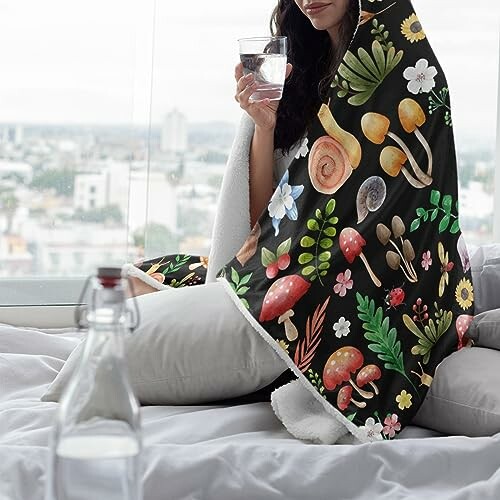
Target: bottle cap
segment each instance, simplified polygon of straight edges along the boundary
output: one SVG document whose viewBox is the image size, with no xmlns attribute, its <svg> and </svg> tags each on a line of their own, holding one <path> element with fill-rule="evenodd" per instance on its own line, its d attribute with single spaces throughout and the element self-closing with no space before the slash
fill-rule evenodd
<svg viewBox="0 0 500 500">
<path fill-rule="evenodd" d="M 122 276 L 122 269 L 119 267 L 99 267 L 97 270 L 97 278 L 111 278 L 120 279 Z"/>
<path fill-rule="evenodd" d="M 119 282 L 122 277 L 122 269 L 119 267 L 99 267 L 97 270 L 97 278 L 102 286 L 106 288 L 112 288 L 118 286 Z"/>
</svg>

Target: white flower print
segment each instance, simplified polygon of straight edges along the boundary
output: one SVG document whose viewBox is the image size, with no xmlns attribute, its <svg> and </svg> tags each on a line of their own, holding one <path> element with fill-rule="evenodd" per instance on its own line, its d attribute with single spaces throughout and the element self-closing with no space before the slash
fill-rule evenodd
<svg viewBox="0 0 500 500">
<path fill-rule="evenodd" d="M 429 93 L 434 88 L 435 84 L 434 78 L 437 74 L 437 69 L 433 66 L 428 67 L 428 61 L 425 59 L 419 59 L 414 67 L 410 67 L 406 68 L 403 74 L 405 79 L 409 80 L 407 87 L 410 93 L 417 95 L 421 92 Z"/>
<path fill-rule="evenodd" d="M 268 208 L 270 216 L 278 219 L 282 219 L 285 215 L 287 210 L 289 210 L 292 208 L 294 201 L 293 197 L 291 196 L 292 190 L 291 186 L 285 183 L 283 186 L 278 186 L 274 193 L 272 197 Z"/>
<path fill-rule="evenodd" d="M 364 426 L 360 428 L 364 435 L 367 440 L 372 442 L 375 441 L 383 440 L 383 437 L 381 433 L 383 429 L 383 425 L 380 423 L 376 423 L 372 417 L 369 417 L 366 421 Z"/>
<path fill-rule="evenodd" d="M 304 157 L 308 154 L 309 150 L 308 145 L 308 139 L 306 136 L 302 142 L 302 143 L 295 157 L 297 159 L 301 158 L 299 157 Z"/>
<path fill-rule="evenodd" d="M 300 197 L 304 189 L 303 185 L 292 186 L 288 184 L 289 176 L 288 169 L 283 176 L 270 201 L 268 207 L 269 214 L 272 220 L 272 224 L 275 230 L 275 235 L 279 235 L 279 228 L 281 220 L 286 216 L 290 219 L 294 221 L 298 219 L 298 209 L 295 201 Z"/>
<path fill-rule="evenodd" d="M 338 338 L 342 338 L 340 337 L 347 336 L 350 332 L 350 327 L 351 323 L 343 317 L 341 317 L 333 326 L 334 332 L 335 330 L 335 336 Z"/>
</svg>

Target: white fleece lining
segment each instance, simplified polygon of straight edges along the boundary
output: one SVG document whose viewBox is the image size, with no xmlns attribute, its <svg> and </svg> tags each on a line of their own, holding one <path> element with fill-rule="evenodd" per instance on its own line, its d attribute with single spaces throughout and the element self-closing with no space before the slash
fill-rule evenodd
<svg viewBox="0 0 500 500">
<path fill-rule="evenodd" d="M 163 290 L 168 289 L 173 287 L 163 284 L 135 266 L 136 265 L 130 264 L 125 264 L 122 268 L 122 272 L 124 276 L 131 276 L 136 277 L 157 290 Z"/>
<path fill-rule="evenodd" d="M 220 277 L 216 280 L 223 282 L 226 291 L 235 304 L 252 326 L 275 351 L 278 355 L 287 365 L 299 379 L 307 390 L 312 393 L 315 398 L 322 404 L 326 411 L 342 424 L 362 443 L 371 443 L 355 424 L 349 420 L 313 389 L 310 383 L 307 379 L 291 359 L 279 345 L 273 337 L 267 332 L 242 303 L 231 287 L 229 283 L 225 278 Z M 279 419 L 279 415 L 276 412 L 273 405 L 273 409 Z"/>
</svg>

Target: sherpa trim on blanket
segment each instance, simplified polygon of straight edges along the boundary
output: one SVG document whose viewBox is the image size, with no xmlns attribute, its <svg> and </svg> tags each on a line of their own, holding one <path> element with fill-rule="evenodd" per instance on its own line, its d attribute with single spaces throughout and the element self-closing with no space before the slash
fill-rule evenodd
<svg viewBox="0 0 500 500">
<path fill-rule="evenodd" d="M 284 386 L 273 393 L 273 407 L 291 433 L 302 439 L 335 442 L 345 426 L 359 443 L 394 438 L 416 413 L 432 381 L 435 369 L 442 359 L 462 345 L 463 327 L 473 314 L 473 291 L 458 220 L 457 173 L 447 84 L 410 0 L 383 0 L 376 5 L 368 0 L 360 0 L 360 24 L 333 82 L 329 100 L 323 104 L 307 136 L 310 151 L 291 162 L 262 217 L 238 250 L 248 223 L 248 193 L 240 200 L 239 213 L 219 210 L 215 242 L 225 249 L 234 248 L 235 255 L 217 274 L 241 311 L 299 378 L 294 387 L 309 391 L 307 397 Z M 248 190 L 248 135 L 238 156 L 245 155 L 238 166 L 244 175 L 234 177 L 228 170 L 220 199 L 235 199 L 238 181 Z M 327 429 L 317 403 L 339 424 Z M 227 217 L 229 231 L 239 230 L 238 238 L 232 239 L 221 230 Z M 218 258 L 208 264 L 211 278 L 222 259 Z M 213 248 L 212 257 L 224 252 Z"/>
</svg>

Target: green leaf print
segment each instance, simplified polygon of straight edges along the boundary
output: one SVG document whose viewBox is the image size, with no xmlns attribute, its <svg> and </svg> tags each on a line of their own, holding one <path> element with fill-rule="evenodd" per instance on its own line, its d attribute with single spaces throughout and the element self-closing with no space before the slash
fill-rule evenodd
<svg viewBox="0 0 500 500">
<path fill-rule="evenodd" d="M 311 383 L 318 393 L 326 399 L 326 397 L 324 393 L 325 389 L 323 385 L 322 380 L 318 373 L 314 371 L 310 368 L 307 372 L 307 375 Z"/>
<path fill-rule="evenodd" d="M 231 281 L 229 283 L 233 290 L 240 299 L 240 300 L 247 309 L 249 309 L 249 305 L 247 300 L 241 297 L 249 291 L 249 287 L 245 286 L 250 280 L 253 273 L 248 274 L 240 278 L 238 272 L 231 266 Z"/>
<path fill-rule="evenodd" d="M 338 89 L 337 94 L 341 99 L 352 93 L 348 100 L 350 105 L 360 106 L 366 103 L 381 84 L 400 62 L 403 56 L 403 50 L 396 52 L 392 42 L 388 41 L 389 32 L 383 30 L 383 24 L 371 31 L 376 36 L 371 47 L 371 55 L 364 48 L 359 48 L 356 55 L 350 51 L 347 51 L 332 82 L 331 86 Z M 377 31 L 382 27 L 381 32 Z"/>
<path fill-rule="evenodd" d="M 335 199 L 332 198 L 326 203 L 324 211 L 317 209 L 315 213 L 317 219 L 308 219 L 306 228 L 314 234 L 303 236 L 300 241 L 301 248 L 310 250 L 299 255 L 298 259 L 299 265 L 305 265 L 301 272 L 303 276 L 307 277 L 312 281 L 319 279 L 322 286 L 325 286 L 321 278 L 326 276 L 331 265 L 330 262 L 332 255 L 329 249 L 335 244 L 333 239 L 336 235 L 336 228 L 334 226 L 338 221 L 338 217 L 332 217 L 336 204 Z"/>
<path fill-rule="evenodd" d="M 437 110 L 441 108 L 445 109 L 444 120 L 446 125 L 452 127 L 451 110 L 449 104 L 449 90 L 447 87 L 443 87 L 437 94 L 433 89 L 429 98 L 429 106 L 428 108 L 430 116 Z"/>
<path fill-rule="evenodd" d="M 359 292 L 356 295 L 358 303 L 359 319 L 364 322 L 362 326 L 365 331 L 364 337 L 371 342 L 367 347 L 373 352 L 375 352 L 380 360 L 385 362 L 384 366 L 386 369 L 395 371 L 402 375 L 412 386 L 418 396 L 418 391 L 408 377 L 405 370 L 404 365 L 403 355 L 401 351 L 401 343 L 397 338 L 397 332 L 395 328 L 390 328 L 388 317 L 384 318 L 382 307 L 378 307 L 375 311 L 375 302 L 367 296 L 363 297 Z"/>
<path fill-rule="evenodd" d="M 416 231 L 421 225 L 429 220 L 432 222 L 436 220 L 441 213 L 443 216 L 439 223 L 439 233 L 443 233 L 449 229 L 450 233 L 455 234 L 459 231 L 458 212 L 458 206 L 456 202 L 457 214 L 452 213 L 453 201 L 453 197 L 449 194 L 442 196 L 438 190 L 431 190 L 429 202 L 431 207 L 427 209 L 419 206 L 416 210 L 417 218 L 412 221 L 410 225 L 410 232 Z"/>
<path fill-rule="evenodd" d="M 166 275 L 172 273 L 174 273 L 180 269 L 190 260 L 191 256 L 189 255 L 177 255 L 175 258 L 175 263 L 171 262 L 170 261 L 168 265 L 162 272 L 162 274 Z"/>
<path fill-rule="evenodd" d="M 422 361 L 424 365 L 428 363 L 432 349 L 444 333 L 448 331 L 452 323 L 453 316 L 451 311 L 446 311 L 439 309 L 437 303 L 434 303 L 435 311 L 435 319 L 428 319 L 426 325 L 422 319 L 419 320 L 423 328 L 419 327 L 411 317 L 407 315 L 403 315 L 403 321 L 408 330 L 418 338 L 418 344 L 412 347 L 411 352 L 415 355 L 419 355 L 423 357 Z"/>
</svg>

